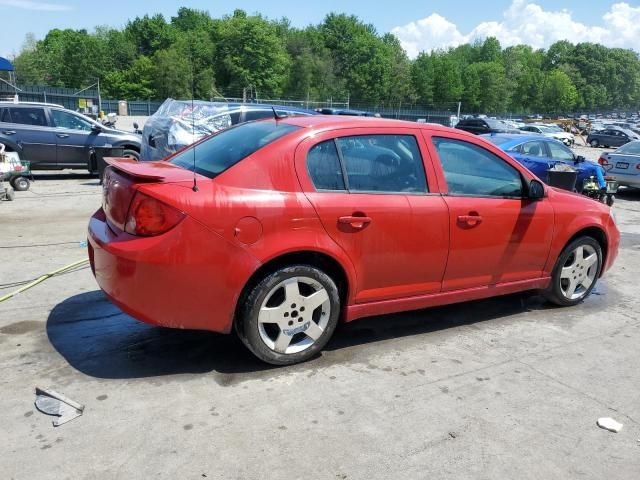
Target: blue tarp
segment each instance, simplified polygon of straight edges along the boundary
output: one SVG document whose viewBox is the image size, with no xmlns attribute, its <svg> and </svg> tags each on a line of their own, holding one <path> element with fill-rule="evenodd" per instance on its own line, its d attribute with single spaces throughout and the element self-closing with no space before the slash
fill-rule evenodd
<svg viewBox="0 0 640 480">
<path fill-rule="evenodd" d="M 1 57 L 0 58 L 0 71 L 14 71 L 14 68 L 11 62 L 5 58 Z"/>
</svg>

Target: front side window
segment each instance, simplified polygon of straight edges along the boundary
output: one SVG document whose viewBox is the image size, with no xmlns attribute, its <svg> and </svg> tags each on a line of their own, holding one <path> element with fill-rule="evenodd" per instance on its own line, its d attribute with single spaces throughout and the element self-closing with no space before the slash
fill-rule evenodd
<svg viewBox="0 0 640 480">
<path fill-rule="evenodd" d="M 343 174 L 337 149 L 334 140 L 327 140 L 316 145 L 310 150 L 307 156 L 307 166 L 310 177 L 314 185 L 317 190 L 329 190 L 333 191 L 346 189 L 344 181 Z"/>
<path fill-rule="evenodd" d="M 10 114 L 12 119 L 12 123 L 36 126 L 47 126 L 47 122 L 43 108 L 19 108 L 10 108 Z"/>
<path fill-rule="evenodd" d="M 195 172 L 209 178 L 213 178 L 260 149 L 288 134 L 300 129 L 300 127 L 282 122 L 270 121 L 255 122 L 245 123 L 226 129 L 191 146 L 169 158 L 168 162 L 193 172 L 195 166 Z"/>
<path fill-rule="evenodd" d="M 67 112 L 59 110 L 52 110 L 50 111 L 53 121 L 55 127 L 76 130 L 87 131 L 91 131 L 92 125 L 89 121 L 85 120 L 78 116 L 74 114 Z"/>
<path fill-rule="evenodd" d="M 423 163 L 415 137 L 410 135 L 379 134 L 336 138 L 336 144 L 339 150 L 347 177 L 347 188 L 352 192 L 418 193 L 427 193 L 426 177 Z"/>
<path fill-rule="evenodd" d="M 550 150 L 552 158 L 561 160 L 566 161 L 574 161 L 574 156 L 572 152 L 562 144 L 555 142 L 548 142 L 548 146 Z"/>
<path fill-rule="evenodd" d="M 449 194 L 458 196 L 505 197 L 522 197 L 522 180 L 519 171 L 496 155 L 474 144 L 464 141 L 439 137 L 434 137 L 433 142 L 438 154 L 448 186 Z"/>
</svg>

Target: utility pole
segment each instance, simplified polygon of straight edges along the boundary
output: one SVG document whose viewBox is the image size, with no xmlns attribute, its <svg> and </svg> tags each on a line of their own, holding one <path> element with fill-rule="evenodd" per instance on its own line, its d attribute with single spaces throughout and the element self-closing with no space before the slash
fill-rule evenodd
<svg viewBox="0 0 640 480">
<path fill-rule="evenodd" d="M 461 103 L 462 102 L 458 102 L 457 115 L 457 121 L 460 121 Z"/>
<path fill-rule="evenodd" d="M 101 93 L 100 88 L 100 80 L 98 77 L 97 82 L 98 102 L 98 115 L 99 119 L 102 111 Z"/>
</svg>

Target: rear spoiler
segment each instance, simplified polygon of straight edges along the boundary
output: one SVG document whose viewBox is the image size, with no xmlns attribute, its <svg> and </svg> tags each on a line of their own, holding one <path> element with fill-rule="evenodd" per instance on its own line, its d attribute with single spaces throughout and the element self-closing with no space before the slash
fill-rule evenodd
<svg viewBox="0 0 640 480">
<path fill-rule="evenodd" d="M 114 169 L 132 177 L 152 181 L 185 181 L 193 178 L 193 172 L 164 161 L 139 161 L 131 158 L 105 157 L 105 162 Z"/>
</svg>

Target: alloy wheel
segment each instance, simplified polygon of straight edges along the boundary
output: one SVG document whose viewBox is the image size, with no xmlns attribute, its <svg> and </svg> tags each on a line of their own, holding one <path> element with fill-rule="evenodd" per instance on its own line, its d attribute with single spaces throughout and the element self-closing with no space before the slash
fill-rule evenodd
<svg viewBox="0 0 640 480">
<path fill-rule="evenodd" d="M 328 292 L 321 283 L 310 277 L 299 276 L 286 279 L 272 288 L 266 296 L 258 313 L 258 329 L 260 338 L 269 349 L 280 354 L 294 354 L 305 350 L 313 345 L 322 335 L 327 327 L 331 314 L 331 304 Z"/>
<path fill-rule="evenodd" d="M 569 300 L 577 300 L 586 295 L 596 278 L 598 270 L 598 255 L 595 249 L 590 245 L 580 245 L 573 250 L 567 259 L 560 273 L 560 289 L 564 297 Z"/>
</svg>

